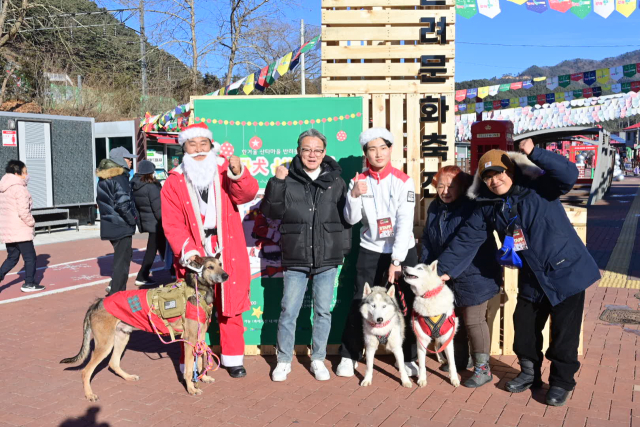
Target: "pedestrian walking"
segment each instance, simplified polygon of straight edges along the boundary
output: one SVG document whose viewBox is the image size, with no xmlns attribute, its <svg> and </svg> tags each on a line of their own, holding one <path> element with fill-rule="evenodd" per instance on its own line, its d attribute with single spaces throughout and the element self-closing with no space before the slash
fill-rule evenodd
<svg viewBox="0 0 640 427">
<path fill-rule="evenodd" d="M 147 285 L 155 285 L 155 282 L 150 279 L 150 271 L 155 259 L 156 253 L 160 254 L 161 258 L 165 257 L 166 241 L 161 220 L 162 215 L 161 210 L 161 184 L 155 177 L 155 165 L 147 159 L 137 164 L 137 172 L 130 182 L 137 211 L 138 211 L 137 223 L 138 229 L 141 233 L 148 233 L 148 238 L 146 250 L 141 267 L 136 278 L 135 284 L 138 286 Z"/>
<path fill-rule="evenodd" d="M 128 172 L 132 164 L 132 155 L 121 146 L 110 151 L 110 159 L 103 159 L 98 166 L 96 174 L 99 179 L 96 198 L 100 213 L 100 235 L 102 240 L 109 240 L 114 250 L 114 256 L 112 276 L 110 283 L 105 290 L 110 295 L 126 289 L 132 253 L 132 237 L 135 232 L 137 214 L 130 185 Z"/>
<path fill-rule="evenodd" d="M 21 287 L 21 292 L 31 292 L 44 290 L 46 288 L 35 281 L 36 263 L 36 254 L 33 242 L 35 235 L 35 220 L 31 212 L 33 203 L 31 195 L 27 187 L 29 178 L 27 166 L 20 160 L 10 160 L 6 166 L 4 175 L 0 181 L 0 241 L 6 245 L 7 257 L 0 268 L 0 283 L 18 262 L 21 254 L 24 262 L 25 282 Z"/>
<path fill-rule="evenodd" d="M 455 311 L 461 323 L 453 342 L 457 372 L 465 371 L 469 365 L 469 347 L 471 347 L 474 375 L 465 381 L 464 386 L 472 388 L 479 387 L 491 381 L 492 376 L 489 364 L 490 342 L 489 327 L 486 320 L 488 301 L 499 292 L 502 281 L 502 271 L 495 258 L 497 248 L 494 239 L 487 233 L 487 239 L 467 269 L 456 278 L 446 282 L 454 293 Z M 473 180 L 472 176 L 463 172 L 456 166 L 445 166 L 439 170 L 431 184 L 436 187 L 437 197 L 429 206 L 422 241 L 421 263 L 429 264 L 436 260 L 444 251 L 473 212 L 476 206 L 475 202 L 466 197 L 466 193 Z M 448 371 L 448 365 L 444 370 Z"/>
<path fill-rule="evenodd" d="M 531 138 L 520 141 L 520 149 L 524 154 L 492 150 L 482 155 L 473 184 L 468 193 L 478 203 L 478 207 L 438 259 L 438 272 L 443 280 L 459 277 L 468 268 L 482 244 L 488 239 L 487 231 L 497 231 L 503 244 L 500 253 L 500 263 L 518 268 L 518 299 L 513 317 L 515 338 L 513 348 L 521 367 L 520 375 L 505 384 L 507 391 L 517 393 L 542 385 L 541 374 L 543 337 L 542 331 L 549 317 L 551 337 L 546 356 L 551 362 L 546 403 L 553 406 L 563 406 L 576 384 L 574 377 L 579 368 L 578 349 L 586 289 L 600 279 L 600 273 L 597 265 L 572 226 L 558 197 L 569 192 L 578 178 L 578 170 L 575 164 L 542 148 L 535 147 Z"/>
<path fill-rule="evenodd" d="M 342 169 L 334 159 L 327 155 L 327 138 L 316 129 L 310 129 L 299 135 L 297 154 L 293 159 L 289 169 L 282 165 L 277 168 L 275 176 L 269 180 L 261 206 L 262 212 L 269 219 L 282 221 L 279 227 L 282 264 L 284 271 L 284 287 L 277 335 L 278 363 L 272 374 L 272 381 L 284 381 L 291 370 L 297 320 L 309 280 L 312 284 L 314 314 L 312 332 L 311 371 L 319 381 L 330 380 L 330 374 L 324 363 L 328 339 L 331 327 L 331 305 L 333 298 L 337 271 L 350 247 L 350 225 L 344 220 L 343 211 L 345 206 L 347 186 L 341 177 Z"/>
<path fill-rule="evenodd" d="M 367 169 L 362 173 L 357 174 L 350 182 L 344 212 L 345 220 L 352 225 L 362 222 L 359 253 L 356 267 L 357 273 L 353 297 L 342 338 L 342 344 L 340 348 L 341 361 L 336 371 L 337 376 L 352 377 L 358 361 L 362 358 L 364 346 L 362 318 L 359 309 L 362 302 L 365 282 L 372 286 L 384 286 L 388 283 L 397 283 L 398 306 L 405 307 L 405 338 L 403 350 L 408 376 L 418 376 L 416 339 L 412 330 L 411 313 L 415 296 L 402 277 L 401 270 L 404 265 L 414 266 L 418 263 L 418 259 L 413 232 L 413 224 L 415 201 L 415 188 L 413 180 L 407 175 L 391 165 L 391 155 L 394 139 L 392 134 L 386 128 L 371 128 L 360 134 L 360 142 L 367 164 Z"/>
</svg>

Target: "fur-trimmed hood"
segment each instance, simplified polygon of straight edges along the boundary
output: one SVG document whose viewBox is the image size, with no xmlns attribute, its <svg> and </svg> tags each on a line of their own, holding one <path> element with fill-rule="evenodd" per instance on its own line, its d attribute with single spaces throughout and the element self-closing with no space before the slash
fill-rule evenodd
<svg viewBox="0 0 640 427">
<path fill-rule="evenodd" d="M 516 152 L 507 152 L 507 154 L 514 163 L 516 167 L 514 182 L 514 184 L 520 184 L 524 181 L 529 181 L 534 180 L 544 174 L 544 170 L 534 164 L 524 153 Z M 477 170 L 476 171 L 473 182 L 467 193 L 467 197 L 474 200 L 481 196 L 485 191 L 490 193 L 490 191 L 483 182 Z"/>
<path fill-rule="evenodd" d="M 113 161 L 109 159 L 103 159 L 100 163 L 96 171 L 96 175 L 100 178 L 105 179 L 109 179 L 121 175 L 125 173 L 125 169 Z"/>
</svg>

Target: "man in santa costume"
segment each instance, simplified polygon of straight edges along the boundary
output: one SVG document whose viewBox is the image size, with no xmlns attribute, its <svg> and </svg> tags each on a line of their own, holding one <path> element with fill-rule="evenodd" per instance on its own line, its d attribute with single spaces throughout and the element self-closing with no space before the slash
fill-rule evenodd
<svg viewBox="0 0 640 427">
<path fill-rule="evenodd" d="M 203 122 L 186 127 L 178 136 L 178 142 L 182 145 L 184 153 L 183 163 L 170 172 L 161 192 L 162 220 L 167 240 L 176 256 L 177 277 L 184 277 L 184 266 L 196 256 L 212 256 L 220 252 L 223 267 L 230 277 L 224 284 L 216 285 L 215 292 L 216 310 L 220 328 L 221 362 L 232 377 L 239 378 L 247 375 L 243 365 L 244 347 L 242 312 L 249 310 L 250 268 L 243 228 L 237 206 L 254 200 L 258 190 L 258 182 L 242 164 L 237 156 L 231 156 L 227 159 L 218 155 L 220 145 L 213 140 L 212 133 Z"/>
</svg>

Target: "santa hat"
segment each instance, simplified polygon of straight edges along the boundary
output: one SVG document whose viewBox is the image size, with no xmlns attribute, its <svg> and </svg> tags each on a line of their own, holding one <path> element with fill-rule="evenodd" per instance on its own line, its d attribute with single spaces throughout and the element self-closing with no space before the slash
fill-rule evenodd
<svg viewBox="0 0 640 427">
<path fill-rule="evenodd" d="M 363 148 L 365 147 L 367 143 L 378 138 L 381 138 L 389 142 L 393 145 L 394 140 L 393 135 L 390 131 L 385 128 L 378 127 L 374 127 L 366 130 L 360 134 L 360 143 Z"/>
<path fill-rule="evenodd" d="M 213 136 L 211 132 L 206 124 L 202 122 L 190 125 L 189 125 L 178 134 L 178 142 L 183 147 L 185 142 L 193 138 L 200 137 L 204 137 L 210 140 L 212 144 L 212 149 L 216 154 L 220 154 L 221 144 L 213 140 Z"/>
<path fill-rule="evenodd" d="M 185 142 L 193 138 L 200 137 L 204 137 L 208 139 L 213 142 L 213 137 L 212 133 L 209 129 L 206 124 L 201 122 L 202 123 L 193 124 L 188 126 L 178 134 L 178 141 L 180 145 L 184 145 Z"/>
</svg>

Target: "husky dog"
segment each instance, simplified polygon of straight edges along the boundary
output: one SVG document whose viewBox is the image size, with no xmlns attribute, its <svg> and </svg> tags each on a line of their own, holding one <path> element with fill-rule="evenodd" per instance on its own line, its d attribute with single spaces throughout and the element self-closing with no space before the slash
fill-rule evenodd
<svg viewBox="0 0 640 427">
<path fill-rule="evenodd" d="M 365 284 L 360 312 L 363 317 L 363 328 L 366 353 L 366 373 L 360 386 L 368 386 L 372 384 L 374 357 L 379 344 L 385 344 L 387 349 L 393 353 L 399 368 L 401 382 L 404 387 L 411 388 L 412 384 L 406 372 L 402 346 L 404 339 L 405 324 L 402 312 L 397 305 L 395 297 L 395 286 L 391 286 L 388 290 L 383 287 L 377 286 L 371 288 L 367 282 Z"/>
<path fill-rule="evenodd" d="M 418 343 L 417 347 L 419 367 L 418 386 L 423 387 L 427 385 L 426 368 L 426 352 L 430 342 L 435 340 L 438 353 L 444 350 L 448 363 L 451 384 L 456 388 L 461 384 L 457 373 L 452 342 L 460 322 L 454 314 L 454 294 L 440 279 L 437 273 L 437 260 L 430 265 L 420 264 L 414 267 L 404 267 L 403 271 L 405 282 L 409 285 L 416 296 L 413 307 L 412 319 L 413 327 Z"/>
</svg>

